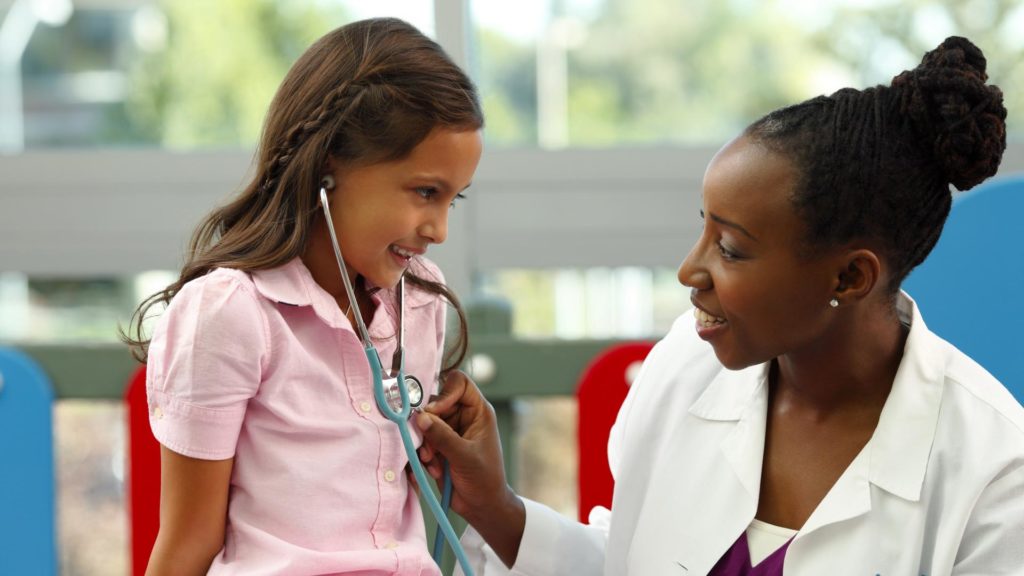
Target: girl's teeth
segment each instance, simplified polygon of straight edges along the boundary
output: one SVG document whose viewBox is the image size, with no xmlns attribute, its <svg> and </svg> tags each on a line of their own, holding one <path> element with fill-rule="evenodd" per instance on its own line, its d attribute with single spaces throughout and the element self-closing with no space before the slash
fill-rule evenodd
<svg viewBox="0 0 1024 576">
<path fill-rule="evenodd" d="M 411 258 L 415 255 L 413 253 L 403 250 L 396 246 L 392 246 L 391 249 L 393 252 L 405 258 Z"/>
<path fill-rule="evenodd" d="M 694 314 L 699 323 L 705 327 L 709 327 L 722 324 L 726 322 L 724 318 L 713 316 L 698 308 L 695 308 Z"/>
</svg>

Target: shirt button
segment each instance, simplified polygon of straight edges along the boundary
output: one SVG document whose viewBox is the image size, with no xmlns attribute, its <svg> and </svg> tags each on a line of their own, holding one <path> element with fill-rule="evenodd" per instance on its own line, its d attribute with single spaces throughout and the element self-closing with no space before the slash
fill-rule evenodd
<svg viewBox="0 0 1024 576">
<path fill-rule="evenodd" d="M 389 549 L 394 549 L 398 547 L 398 543 L 394 541 L 393 541 L 386 543 L 386 548 Z"/>
<path fill-rule="evenodd" d="M 384 479 L 388 482 L 392 482 L 394 481 L 396 476 L 394 472 L 391 470 L 387 470 L 384 474 Z"/>
<path fill-rule="evenodd" d="M 153 417 L 158 420 L 163 418 L 163 412 L 161 408 L 161 407 L 158 406 L 154 408 L 153 413 Z"/>
<path fill-rule="evenodd" d="M 372 407 L 370 403 L 365 401 L 360 404 L 360 408 L 363 413 L 368 413 L 371 411 Z"/>
</svg>

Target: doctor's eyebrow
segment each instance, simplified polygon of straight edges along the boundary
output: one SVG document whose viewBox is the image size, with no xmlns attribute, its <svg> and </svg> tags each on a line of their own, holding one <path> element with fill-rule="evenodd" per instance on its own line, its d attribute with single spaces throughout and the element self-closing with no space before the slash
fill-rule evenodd
<svg viewBox="0 0 1024 576">
<path fill-rule="evenodd" d="M 717 223 L 737 230 L 756 242 L 760 242 L 758 239 L 741 225 L 723 218 L 712 213 L 708 215 L 711 219 Z M 701 219 L 705 219 L 705 214 L 703 210 L 700 210 Z"/>
</svg>

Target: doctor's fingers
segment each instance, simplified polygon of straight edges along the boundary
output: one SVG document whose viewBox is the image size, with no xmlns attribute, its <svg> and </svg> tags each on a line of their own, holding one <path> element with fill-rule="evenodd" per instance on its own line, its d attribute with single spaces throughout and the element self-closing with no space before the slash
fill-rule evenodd
<svg viewBox="0 0 1024 576">
<path fill-rule="evenodd" d="M 436 480 L 440 478 L 443 470 L 443 460 L 438 452 L 433 449 L 433 448 L 426 439 L 417 451 L 418 456 L 425 469 L 430 476 Z"/>
<path fill-rule="evenodd" d="M 481 510 L 492 510 L 505 499 L 508 490 L 500 441 L 490 404 L 485 404 L 487 409 L 480 412 L 492 414 L 490 419 L 474 419 L 464 435 L 460 436 L 445 422 L 434 415 L 422 414 L 421 417 L 436 419 L 424 432 L 425 443 L 430 443 L 434 455 L 428 467 L 431 476 L 439 481 L 442 477 L 444 462 L 448 463 L 453 489 L 451 509 L 465 518 L 473 517 Z M 491 424 L 480 424 L 484 420 L 489 420 Z"/>
<path fill-rule="evenodd" d="M 411 467 L 411 464 L 407 464 L 405 468 L 405 473 L 408 481 L 410 485 L 413 489 L 417 495 L 418 498 L 422 496 L 420 487 L 415 475 Z"/>
<path fill-rule="evenodd" d="M 417 423 L 423 435 L 424 445 L 428 447 L 424 454 L 431 457 L 430 465 L 443 456 L 456 467 L 467 465 L 475 465 L 475 461 L 478 457 L 477 452 L 481 443 L 486 444 L 487 430 L 481 431 L 480 427 L 471 424 L 458 431 L 445 420 L 434 414 L 424 412 L 417 415 Z"/>
<path fill-rule="evenodd" d="M 485 401 L 476 384 L 462 371 L 454 370 L 447 374 L 439 395 L 426 406 L 424 410 L 447 418 L 458 411 L 464 406 L 476 406 Z"/>
</svg>

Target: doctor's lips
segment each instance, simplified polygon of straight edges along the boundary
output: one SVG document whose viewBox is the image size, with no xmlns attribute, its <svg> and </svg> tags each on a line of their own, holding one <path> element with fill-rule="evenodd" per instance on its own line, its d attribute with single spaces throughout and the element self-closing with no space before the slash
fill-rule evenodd
<svg viewBox="0 0 1024 576">
<path fill-rule="evenodd" d="M 723 318 L 711 315 L 697 306 L 694 310 L 694 315 L 700 325 L 704 327 L 710 327 L 725 324 L 727 321 Z"/>
</svg>

